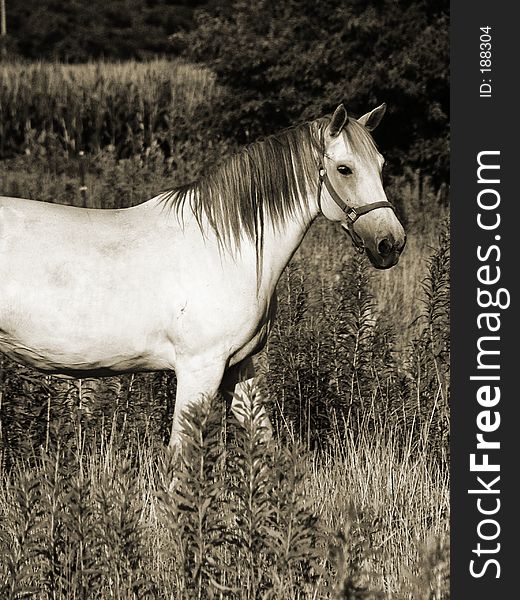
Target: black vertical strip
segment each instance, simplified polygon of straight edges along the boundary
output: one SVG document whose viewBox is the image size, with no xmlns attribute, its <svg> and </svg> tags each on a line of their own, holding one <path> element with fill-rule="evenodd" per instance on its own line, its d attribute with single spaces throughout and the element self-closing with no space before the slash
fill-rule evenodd
<svg viewBox="0 0 520 600">
<path fill-rule="evenodd" d="M 518 597 L 520 500 L 520 421 L 520 368 L 518 302 L 513 286 L 520 272 L 519 174 L 518 145 L 517 104 L 518 42 L 520 34 L 514 3 L 478 0 L 466 3 L 459 0 L 451 3 L 451 135 L 452 291 L 452 482 L 452 600 L 473 600 Z M 500 387 L 501 401 L 494 407 L 482 407 L 478 401 L 478 390 L 488 385 Z M 499 165 L 500 169 L 480 172 L 486 179 L 500 178 L 500 183 L 477 183 L 478 153 L 498 150 L 500 154 L 483 157 L 487 164 Z M 484 363 L 501 367 L 493 369 L 477 368 L 478 340 L 484 336 L 499 338 L 480 342 L 482 347 L 501 353 L 481 357 Z M 496 304 L 507 305 L 507 289 L 511 294 L 511 305 L 507 308 L 498 306 L 484 307 L 478 305 L 478 288 L 489 291 Z M 482 464 L 487 453 L 489 463 L 499 467 L 500 471 L 470 472 L 470 454 L 475 454 L 477 463 Z M 486 27 L 491 38 L 491 72 L 483 72 L 487 55 L 479 55 L 488 48 L 479 44 L 487 40 Z M 477 434 L 481 432 L 485 441 L 500 441 L 501 449 L 477 449 Z M 478 208 L 477 195 L 484 190 L 494 190 L 482 194 L 482 200 L 490 206 L 493 198 L 500 198 L 499 206 L 493 211 Z M 494 230 L 485 230 L 478 226 L 478 213 L 485 224 L 491 225 L 500 214 L 500 225 Z M 494 279 L 500 270 L 500 280 L 494 284 L 482 284 L 478 279 L 478 269 L 489 265 L 489 270 L 480 270 L 481 278 Z M 470 380 L 475 376 L 500 375 L 500 381 Z M 491 430 L 496 427 L 499 411 L 500 425 L 493 431 L 480 432 L 478 413 L 488 410 L 480 415 L 480 425 Z M 479 260 L 476 252 L 479 245 L 484 258 L 489 250 L 488 259 Z M 482 317 L 478 328 L 478 315 L 492 313 L 496 317 Z M 498 511 L 494 514 L 482 514 L 483 510 Z M 489 324 L 500 329 L 489 332 Z M 472 559 L 475 576 L 470 573 Z M 485 293 L 480 303 L 487 303 Z M 468 490 L 482 491 L 471 495 Z"/>
</svg>

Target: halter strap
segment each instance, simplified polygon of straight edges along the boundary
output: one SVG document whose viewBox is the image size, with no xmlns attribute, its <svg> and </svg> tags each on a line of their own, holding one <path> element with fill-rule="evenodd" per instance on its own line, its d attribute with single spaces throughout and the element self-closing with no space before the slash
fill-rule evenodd
<svg viewBox="0 0 520 600">
<path fill-rule="evenodd" d="M 359 207 L 355 207 L 351 206 L 340 197 L 329 178 L 323 165 L 319 165 L 318 205 L 321 211 L 321 198 L 322 186 L 324 184 L 330 196 L 347 217 L 348 221 L 346 228 L 350 235 L 355 246 L 359 249 L 364 249 L 363 243 L 358 234 L 354 231 L 353 226 L 356 220 L 361 216 L 367 213 L 380 208 L 390 208 L 395 212 L 393 205 L 388 201 L 380 201 L 363 205 Z"/>
<path fill-rule="evenodd" d="M 393 205 L 388 201 L 380 201 L 363 205 L 359 207 L 353 207 L 348 205 L 338 194 L 332 184 L 325 170 L 322 165 L 319 170 L 320 182 L 318 197 L 320 209 L 321 211 L 321 184 L 324 184 L 331 197 L 348 218 L 351 225 L 361 216 L 367 213 L 380 208 L 390 208 L 394 210 Z"/>
</svg>

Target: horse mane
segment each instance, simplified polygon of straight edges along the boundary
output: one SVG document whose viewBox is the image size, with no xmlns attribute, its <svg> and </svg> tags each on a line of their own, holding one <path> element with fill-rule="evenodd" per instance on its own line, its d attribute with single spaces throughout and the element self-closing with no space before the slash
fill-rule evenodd
<svg viewBox="0 0 520 600">
<path fill-rule="evenodd" d="M 328 116 L 300 124 L 250 144 L 213 166 L 197 181 L 163 192 L 160 200 L 170 210 L 175 210 L 178 217 L 182 214 L 184 206 L 188 204 L 202 231 L 204 216 L 214 232 L 221 247 L 239 249 L 244 236 L 255 244 L 258 262 L 262 260 L 264 223 L 269 220 L 275 228 L 309 209 L 308 200 L 310 194 L 316 194 L 318 186 L 318 168 L 323 156 L 323 133 L 330 120 Z M 350 145 L 360 148 L 369 155 L 377 152 L 374 142 L 364 127 L 350 119 L 345 129 Z"/>
<path fill-rule="evenodd" d="M 259 253 L 263 248 L 263 233 L 265 222 L 269 219 L 275 227 L 282 225 L 292 217 L 306 209 L 307 192 L 317 188 L 319 153 L 321 149 L 321 130 L 324 124 L 318 120 L 293 127 L 250 144 L 210 168 L 199 180 L 168 191 L 162 196 L 161 201 L 179 214 L 187 202 L 202 229 L 203 217 L 207 219 L 221 245 L 239 248 L 243 235 L 254 242 Z"/>
</svg>

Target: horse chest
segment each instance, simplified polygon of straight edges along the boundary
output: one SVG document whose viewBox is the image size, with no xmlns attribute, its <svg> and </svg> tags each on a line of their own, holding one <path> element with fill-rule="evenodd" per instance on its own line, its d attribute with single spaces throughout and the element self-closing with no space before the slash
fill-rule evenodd
<svg viewBox="0 0 520 600">
<path fill-rule="evenodd" d="M 276 313 L 277 303 L 277 298 L 275 292 L 267 303 L 265 309 L 258 320 L 254 333 L 248 341 L 244 344 L 234 353 L 230 356 L 229 365 L 236 364 L 251 355 L 255 354 L 263 349 L 266 343 L 273 324 Z"/>
</svg>

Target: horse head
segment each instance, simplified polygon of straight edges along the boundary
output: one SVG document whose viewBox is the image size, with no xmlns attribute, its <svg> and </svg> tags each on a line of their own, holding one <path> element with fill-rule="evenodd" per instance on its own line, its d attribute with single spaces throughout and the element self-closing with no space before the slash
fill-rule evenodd
<svg viewBox="0 0 520 600">
<path fill-rule="evenodd" d="M 405 246 L 406 236 L 402 226 L 385 194 L 382 179 L 383 158 L 376 147 L 370 133 L 380 123 L 387 106 L 383 104 L 358 119 L 349 118 L 345 108 L 342 103 L 336 110 L 323 133 L 323 158 L 320 167 L 320 178 L 318 198 L 322 213 L 330 220 L 341 223 L 351 236 L 354 243 L 359 249 L 364 250 L 375 267 L 382 270 L 396 265 Z"/>
</svg>

